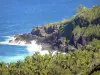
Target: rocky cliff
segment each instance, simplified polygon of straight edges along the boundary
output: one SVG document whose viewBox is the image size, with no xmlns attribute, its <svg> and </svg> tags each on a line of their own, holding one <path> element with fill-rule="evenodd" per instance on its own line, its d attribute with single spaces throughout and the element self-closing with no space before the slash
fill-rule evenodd
<svg viewBox="0 0 100 75">
<path fill-rule="evenodd" d="M 88 44 L 95 38 L 100 40 L 100 11 L 98 11 L 100 8 L 100 6 L 96 6 L 94 7 L 89 9 L 85 9 L 82 11 L 77 13 L 72 19 L 60 21 L 60 22 L 48 24 L 49 25 L 40 26 L 33 28 L 33 30 L 29 33 L 19 35 L 15 35 L 15 40 L 13 41 L 16 41 L 14 42 L 23 41 L 27 44 L 31 43 L 32 40 L 37 40 L 37 43 L 41 44 L 43 47 L 43 49 L 47 49 L 56 50 L 67 52 L 71 50 L 71 51 L 75 51 L 77 49 L 82 48 L 86 48 L 84 47 Z M 9 42 L 12 42 L 12 40 L 9 40 Z"/>
</svg>

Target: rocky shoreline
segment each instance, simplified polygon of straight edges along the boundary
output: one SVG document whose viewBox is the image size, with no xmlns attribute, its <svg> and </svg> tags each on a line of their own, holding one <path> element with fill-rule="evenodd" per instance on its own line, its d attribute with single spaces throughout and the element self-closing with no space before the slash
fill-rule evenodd
<svg viewBox="0 0 100 75">
<path fill-rule="evenodd" d="M 85 11 L 84 15 L 82 15 L 82 12 L 79 13 L 75 15 L 72 19 L 68 20 L 63 20 L 59 22 L 55 23 L 51 23 L 43 26 L 38 26 L 34 28 L 33 29 L 30 33 L 20 34 L 13 36 L 15 39 L 13 40 L 9 40 L 9 43 L 14 42 L 18 43 L 20 41 L 24 41 L 26 45 L 27 44 L 31 44 L 32 39 L 33 40 L 36 40 L 37 44 L 41 44 L 43 47 L 43 49 L 49 50 L 47 49 L 54 50 L 58 50 L 63 52 L 74 51 L 78 49 L 82 49 L 86 47 L 86 45 L 87 45 L 91 42 L 92 42 L 93 39 L 97 39 L 100 40 L 100 31 L 98 31 L 100 27 L 100 17 L 94 16 L 96 17 L 91 18 L 91 15 Z M 97 11 L 99 7 L 98 5 L 95 10 L 95 7 L 94 7 L 90 9 L 88 9 L 89 12 L 93 12 L 94 14 L 97 13 L 93 11 L 93 10 Z M 87 14 L 86 13 L 90 16 L 83 16 Z"/>
<path fill-rule="evenodd" d="M 88 36 L 84 36 L 84 34 L 82 30 L 82 28 L 83 28 L 85 27 L 81 25 L 85 25 L 87 29 L 91 27 L 92 26 L 87 26 L 87 22 L 86 24 L 85 21 L 88 22 L 81 17 L 81 19 L 78 18 L 78 19 L 76 18 L 73 20 L 76 25 L 81 21 L 79 20 L 81 20 L 85 23 L 82 23 L 79 25 L 80 31 L 76 31 L 78 30 L 77 28 L 75 32 L 75 26 L 74 28 L 73 25 L 72 21 L 68 22 L 66 22 L 62 25 L 64 26 L 65 24 L 64 31 L 64 32 L 59 31 L 61 30 L 61 28 L 62 24 L 58 23 L 55 23 L 50 25 L 40 26 L 33 28 L 33 29 L 30 33 L 20 34 L 19 34 L 12 36 L 16 39 L 9 40 L 9 43 L 16 42 L 14 43 L 19 43 L 20 45 L 20 41 L 22 41 L 26 44 L 31 44 L 32 39 L 33 40 L 37 40 L 36 41 L 37 44 L 41 44 L 44 51 L 45 50 L 57 50 L 63 52 L 74 51 L 78 49 L 82 49 L 86 47 L 85 46 L 91 42 L 94 38 L 100 39 L 100 37 L 99 37 L 96 35 L 92 34 Z M 67 37 L 69 37 L 68 33 L 70 33 L 70 38 L 67 40 L 66 41 Z M 65 31 L 69 29 L 72 31 Z M 99 28 L 99 25 L 98 27 L 96 26 L 94 27 Z M 68 26 L 72 26 L 73 27 L 70 27 Z M 98 22 L 99 24 L 99 21 Z"/>
<path fill-rule="evenodd" d="M 18 34 L 11 37 L 14 37 L 16 39 L 9 40 L 9 43 L 16 42 L 14 43 L 19 43 L 19 41 L 22 41 L 26 44 L 31 44 L 32 39 L 33 40 L 36 40 L 37 44 L 41 44 L 44 51 L 45 50 L 59 50 L 63 51 L 61 50 L 62 48 L 64 53 L 65 52 L 67 48 L 65 40 L 63 36 L 63 35 L 58 32 L 60 25 L 54 25 L 50 26 L 46 28 L 46 26 L 42 26 L 34 28 L 31 32 L 32 33 Z"/>
</svg>

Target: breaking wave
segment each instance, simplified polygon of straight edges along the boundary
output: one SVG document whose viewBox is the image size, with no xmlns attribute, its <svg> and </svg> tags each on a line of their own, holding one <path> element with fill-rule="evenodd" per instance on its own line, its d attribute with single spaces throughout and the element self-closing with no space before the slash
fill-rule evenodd
<svg viewBox="0 0 100 75">
<path fill-rule="evenodd" d="M 22 46 L 26 49 L 24 50 L 28 50 L 26 52 L 28 53 L 22 54 L 24 53 L 17 54 L 14 56 L 0 56 L 0 61 L 3 61 L 8 63 L 11 62 L 17 62 L 19 60 L 24 60 L 26 56 L 31 56 L 37 52 L 38 52 L 42 55 L 49 54 L 49 51 L 47 50 L 42 50 L 42 45 L 36 43 L 36 40 L 31 41 L 31 44 L 27 44 L 23 41 L 21 41 L 17 42 L 17 43 L 13 41 L 14 42 L 9 43 L 9 40 L 15 40 L 15 38 L 11 36 L 7 36 L 4 38 L 5 40 L 0 42 L 1 45 L 8 45 L 15 46 L 13 45 L 18 46 Z M 52 55 L 56 55 L 55 54 L 60 52 L 56 51 L 52 51 Z M 8 50 L 9 50 L 9 49 L 8 48 Z M 2 60 L 2 58 L 3 58 L 3 59 Z"/>
<path fill-rule="evenodd" d="M 31 41 L 31 44 L 27 44 L 23 41 L 21 41 L 17 42 L 17 43 L 13 41 L 14 42 L 9 43 L 9 40 L 14 40 L 16 39 L 12 36 L 6 36 L 7 39 L 3 40 L 5 41 L 0 42 L 0 44 L 5 44 L 3 45 L 7 44 L 5 45 L 11 45 L 22 46 L 26 47 L 27 50 L 30 55 L 31 53 L 31 55 L 35 53 L 35 52 L 39 52 L 41 55 L 48 54 L 49 54 L 48 50 L 42 50 L 42 45 L 37 44 L 36 41 L 36 40 Z"/>
</svg>

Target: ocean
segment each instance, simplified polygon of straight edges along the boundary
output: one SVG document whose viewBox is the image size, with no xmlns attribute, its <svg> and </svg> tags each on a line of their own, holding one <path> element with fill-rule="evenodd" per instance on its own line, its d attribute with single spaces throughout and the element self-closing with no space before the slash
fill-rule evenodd
<svg viewBox="0 0 100 75">
<path fill-rule="evenodd" d="M 77 12 L 76 9 L 80 4 L 81 4 L 89 8 L 93 7 L 95 5 L 100 5 L 100 0 L 68 0 L 0 0 L 0 61 L 7 62 L 7 63 L 12 62 L 17 62 L 19 60 L 24 60 L 26 56 L 30 56 L 34 53 L 38 51 L 39 52 L 45 54 L 43 53 L 47 53 L 47 51 L 41 51 L 41 46 L 36 44 L 34 41 L 32 45 L 25 46 L 27 45 L 22 46 L 20 45 L 11 44 L 7 43 L 7 39 L 9 39 L 9 36 L 18 34 L 29 33 L 31 32 L 32 28 L 40 25 L 41 26 L 51 22 L 57 22 L 64 19 L 70 18 Z"/>
</svg>

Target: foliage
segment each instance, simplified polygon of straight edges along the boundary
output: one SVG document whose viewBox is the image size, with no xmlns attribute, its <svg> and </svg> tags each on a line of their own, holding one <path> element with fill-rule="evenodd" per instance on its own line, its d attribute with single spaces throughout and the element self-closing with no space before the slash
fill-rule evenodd
<svg viewBox="0 0 100 75">
<path fill-rule="evenodd" d="M 87 8 L 82 5 L 80 5 L 77 9 L 78 13 L 82 13 L 87 11 Z"/>
<path fill-rule="evenodd" d="M 78 26 L 72 31 L 76 33 L 79 35 L 81 35 L 81 34 L 86 37 L 90 36 L 99 37 L 100 37 L 100 25 L 96 26 L 97 25 L 91 25 L 87 27 L 82 27 L 82 28 Z"/>
<path fill-rule="evenodd" d="M 96 66 L 98 68 L 97 65 L 100 64 L 100 40 L 94 39 L 93 40 L 93 41 L 86 46 L 87 47 L 81 50 L 76 50 L 75 52 L 71 52 L 63 54 L 64 53 L 58 53 L 54 55 L 52 55 L 52 53 L 47 54 L 49 55 L 42 55 L 38 53 L 37 53 L 30 57 L 31 56 L 27 56 L 24 61 L 12 62 L 10 63 L 0 62 L 0 75 L 100 75 L 100 68 L 98 69 L 95 70 Z M 99 37 L 100 37 L 100 25 L 91 24 L 92 21 L 100 17 L 100 6 L 94 6 L 93 8 L 89 8 L 89 9 L 81 5 L 78 9 L 78 13 L 71 19 L 69 20 L 64 20 L 60 22 L 54 23 L 50 23 L 45 26 L 49 27 L 48 26 L 56 25 L 60 25 L 60 29 L 59 32 L 63 33 L 65 36 L 65 41 L 69 39 L 70 39 L 72 32 L 76 32 L 78 35 L 82 35 L 81 34 L 86 37 L 90 36 Z M 79 26 L 76 21 L 77 17 L 84 17 L 84 19 L 88 20 L 90 24 L 89 23 L 88 27 L 84 26 L 85 27 L 80 27 L 83 21 L 82 20 Z M 35 30 L 34 28 L 33 30 Z"/>
<path fill-rule="evenodd" d="M 96 31 L 98 31 L 96 30 L 100 28 L 93 25 L 95 25 L 100 24 L 100 23 L 97 23 L 99 22 L 95 19 L 98 19 L 98 21 L 100 17 L 100 13 L 99 9 L 100 11 L 100 6 L 95 6 L 92 8 L 87 8 L 81 5 L 78 9 L 77 7 L 78 13 L 75 13 L 77 14 L 73 16 L 72 19 L 70 19 L 67 23 L 63 25 L 63 29 L 62 30 L 65 36 L 66 37 L 70 39 L 72 31 L 74 32 L 75 31 L 79 34 L 77 35 L 81 34 L 82 31 L 84 34 L 84 30 L 87 30 L 85 32 L 85 36 L 87 36 L 93 33 L 94 31 L 93 32 L 92 28 Z M 94 26 L 96 28 L 91 27 L 86 28 L 88 27 L 86 26 Z M 81 25 L 84 26 L 82 29 L 81 31 L 81 27 L 80 29 Z M 97 35 L 99 35 L 98 33 Z"/>
<path fill-rule="evenodd" d="M 66 54 L 60 53 L 58 53 L 54 55 L 51 54 L 53 53 L 51 53 L 47 55 L 41 55 L 38 53 L 37 53 L 31 57 L 27 56 L 25 60 L 26 61 L 19 61 L 15 63 L 16 62 L 14 62 L 7 64 L 3 62 L 0 63 L 0 75 L 88 75 L 90 72 L 92 68 L 95 63 L 100 63 L 100 44 L 99 46 L 100 41 L 95 39 L 91 42 L 91 44 L 86 49 L 82 50 L 77 50 L 77 51 L 73 53 L 71 52 Z M 90 75 L 99 75 L 100 73 L 100 71 L 95 71 Z M 95 46 L 99 50 L 94 52 L 93 49 L 95 49 Z M 90 48 L 91 50 L 89 50 Z M 92 49 L 91 48 L 92 46 Z"/>
<path fill-rule="evenodd" d="M 90 22 L 95 19 L 100 17 L 100 13 L 99 9 L 100 11 L 100 6 L 95 6 L 92 8 L 88 8 L 88 9 L 85 7 L 81 5 L 78 9 L 78 14 L 75 16 L 78 17 L 82 16 L 87 19 L 89 20 L 87 21 L 91 21 Z"/>
</svg>

